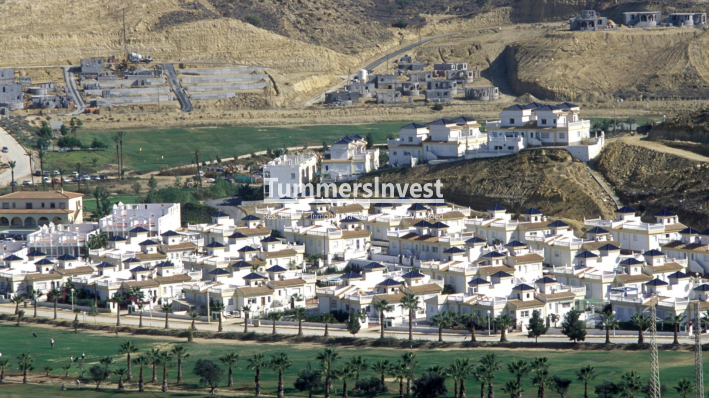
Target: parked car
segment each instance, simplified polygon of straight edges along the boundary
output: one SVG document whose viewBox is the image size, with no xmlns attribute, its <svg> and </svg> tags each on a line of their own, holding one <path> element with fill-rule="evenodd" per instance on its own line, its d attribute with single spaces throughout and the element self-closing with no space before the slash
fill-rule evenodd
<svg viewBox="0 0 709 398">
<path fill-rule="evenodd" d="M 2 152 L 4 153 L 8 153 L 9 151 L 8 147 L 4 146 L 2 148 Z"/>
<path fill-rule="evenodd" d="M 96 181 L 100 179 L 101 178 L 97 175 L 93 175 L 89 177 L 91 178 L 89 179 Z"/>
<path fill-rule="evenodd" d="M 22 183 L 22 184 L 27 186 L 32 185 L 33 185 L 33 182 L 30 180 L 24 180 Z"/>
<path fill-rule="evenodd" d="M 78 177 L 79 175 L 79 173 L 75 171 L 73 171 L 72 174 L 73 177 Z"/>
<path fill-rule="evenodd" d="M 58 177 L 55 177 L 57 178 L 54 178 L 54 183 L 56 184 L 60 184 L 62 180 Z"/>
<path fill-rule="evenodd" d="M 68 182 L 72 182 L 72 179 L 68 177 L 63 177 L 62 181 L 68 183 Z"/>
<path fill-rule="evenodd" d="M 48 171 L 44 171 L 43 174 L 43 176 L 48 177 L 50 176 L 50 172 Z"/>
<path fill-rule="evenodd" d="M 56 177 L 57 176 L 61 174 L 60 173 L 58 170 L 54 170 L 53 173 Z"/>
<path fill-rule="evenodd" d="M 51 184 L 51 179 L 48 177 L 43 177 L 42 182 L 43 180 L 43 183 L 47 184 Z"/>
<path fill-rule="evenodd" d="M 90 179 L 88 175 L 82 175 L 80 179 L 82 181 L 89 181 Z"/>
<path fill-rule="evenodd" d="M 42 175 L 41 170 L 37 170 L 34 172 L 34 176 L 40 176 Z"/>
<path fill-rule="evenodd" d="M 99 176 L 101 180 L 108 180 L 108 176 L 104 174 L 102 174 Z"/>
<path fill-rule="evenodd" d="M 12 186 L 17 186 L 20 184 L 16 181 L 13 181 L 9 184 Z"/>
</svg>

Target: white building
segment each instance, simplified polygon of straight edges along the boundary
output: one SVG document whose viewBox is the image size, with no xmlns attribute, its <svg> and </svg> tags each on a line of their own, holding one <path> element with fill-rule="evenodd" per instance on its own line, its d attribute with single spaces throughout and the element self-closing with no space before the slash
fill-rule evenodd
<svg viewBox="0 0 709 398">
<path fill-rule="evenodd" d="M 335 181 L 346 180 L 356 176 L 379 169 L 379 148 L 367 149 L 368 142 L 362 137 L 358 135 L 350 135 L 335 141 L 325 153 L 321 163 L 321 175 L 323 179 Z"/>
<path fill-rule="evenodd" d="M 107 233 L 109 237 L 116 236 L 121 236 L 126 237 L 131 229 L 138 228 L 143 228 L 147 230 L 150 237 L 158 236 L 168 231 L 181 228 L 180 203 L 124 204 L 120 202 L 113 206 L 112 213 L 99 220 L 99 227 L 102 231 Z"/>
<path fill-rule="evenodd" d="M 264 187 L 264 191 L 265 197 L 269 197 L 271 187 L 275 190 L 272 195 L 274 198 L 295 197 L 299 196 L 304 193 L 302 184 L 307 184 L 314 180 L 316 175 L 318 158 L 315 154 L 309 154 L 291 155 L 285 154 L 269 162 L 263 167 Z M 270 179 L 270 183 L 266 179 Z"/>
</svg>

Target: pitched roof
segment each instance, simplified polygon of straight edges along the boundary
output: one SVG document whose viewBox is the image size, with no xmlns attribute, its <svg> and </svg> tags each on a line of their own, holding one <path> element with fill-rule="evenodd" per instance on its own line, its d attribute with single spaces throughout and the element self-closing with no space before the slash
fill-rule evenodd
<svg viewBox="0 0 709 398">
<path fill-rule="evenodd" d="M 471 238 L 466 240 L 465 243 L 484 243 L 487 241 L 483 238 L 478 236 L 475 236 Z"/>
<path fill-rule="evenodd" d="M 130 269 L 130 272 L 136 272 L 134 273 L 141 272 L 149 272 L 150 270 L 150 269 L 141 265 L 134 268 Z"/>
<path fill-rule="evenodd" d="M 61 256 L 56 258 L 56 260 L 63 261 L 73 261 L 77 260 L 77 258 L 69 254 L 65 254 Z"/>
<path fill-rule="evenodd" d="M 542 278 L 535 281 L 536 284 L 542 284 L 559 283 L 554 279 L 550 277 L 546 276 Z"/>
<path fill-rule="evenodd" d="M 502 271 L 499 271 L 491 275 L 491 277 L 500 278 L 509 278 L 513 277 L 512 275 L 506 272 Z"/>
<path fill-rule="evenodd" d="M 224 269 L 220 268 L 216 268 L 208 273 L 208 274 L 213 275 L 230 275 L 230 272 Z"/>
<path fill-rule="evenodd" d="M 410 279 L 421 278 L 425 277 L 425 275 L 415 270 L 413 270 L 409 272 L 401 276 L 405 279 Z"/>
<path fill-rule="evenodd" d="M 598 248 L 598 250 L 603 251 L 620 251 L 620 247 L 617 246 L 609 243 Z"/>
<path fill-rule="evenodd" d="M 668 278 L 679 279 L 684 279 L 691 278 L 691 276 L 685 273 L 680 271 L 677 271 L 673 273 L 669 275 L 668 274 Z"/>
<path fill-rule="evenodd" d="M 109 263 L 104 261 L 97 265 L 96 267 L 101 269 L 102 268 L 112 268 L 118 266 L 115 264 Z"/>
<path fill-rule="evenodd" d="M 129 264 L 130 263 L 140 263 L 141 261 L 134 257 L 132 257 L 123 261 L 123 263 Z"/>
<path fill-rule="evenodd" d="M 482 256 L 484 258 L 504 258 L 505 256 L 505 255 L 497 251 L 492 251 L 487 253 Z"/>
<path fill-rule="evenodd" d="M 172 230 L 170 230 L 161 234 L 161 236 L 165 236 L 167 237 L 174 236 L 178 236 L 182 235 Z"/>
<path fill-rule="evenodd" d="M 291 279 L 277 280 L 273 280 L 269 282 L 275 287 L 278 288 L 293 286 L 298 286 L 306 284 L 307 282 L 301 278 L 289 278 Z"/>
<path fill-rule="evenodd" d="M 699 286 L 698 286 L 693 289 L 695 291 L 702 291 L 706 292 L 709 291 L 709 284 L 703 284 Z"/>
<path fill-rule="evenodd" d="M 506 209 L 500 205 L 499 204 L 495 204 L 487 209 L 487 211 L 505 211 Z"/>
<path fill-rule="evenodd" d="M 668 285 L 668 282 L 656 278 L 646 283 L 645 284 L 645 285 L 652 286 L 663 286 Z"/>
<path fill-rule="evenodd" d="M 410 292 L 415 295 L 439 293 L 442 291 L 442 287 L 440 285 L 433 283 L 429 283 L 425 284 L 412 286 L 406 286 L 404 289 Z"/>
<path fill-rule="evenodd" d="M 652 249 L 643 253 L 643 256 L 648 256 L 653 257 L 660 256 L 664 256 L 666 255 L 662 252 L 656 249 Z"/>
<path fill-rule="evenodd" d="M 599 256 L 589 251 L 584 251 L 574 256 L 577 258 L 596 258 Z"/>
<path fill-rule="evenodd" d="M 226 246 L 221 243 L 216 241 L 213 242 L 206 246 L 208 248 L 223 248 Z"/>
<path fill-rule="evenodd" d="M 362 277 L 362 275 L 354 271 L 349 271 L 341 276 L 341 279 L 361 279 Z"/>
<path fill-rule="evenodd" d="M 154 278 L 159 284 L 164 285 L 162 284 L 182 283 L 192 281 L 189 275 L 179 273 L 181 274 L 177 274 L 170 276 L 155 276 Z"/>
<path fill-rule="evenodd" d="M 427 207 L 422 204 L 418 203 L 416 203 L 414 204 L 408 208 L 407 207 L 407 211 L 425 211 L 429 210 Z"/>
<path fill-rule="evenodd" d="M 676 216 L 676 214 L 666 209 L 664 209 L 653 215 L 656 217 L 669 217 Z"/>
<path fill-rule="evenodd" d="M 606 234 L 610 232 L 600 227 L 595 227 L 589 230 L 585 232 L 587 233 L 592 234 Z"/>
<path fill-rule="evenodd" d="M 517 240 L 514 240 L 504 245 L 507 247 L 525 247 L 527 246 L 526 243 L 521 242 Z"/>
<path fill-rule="evenodd" d="M 121 236 L 117 235 L 111 237 L 107 240 L 110 242 L 113 242 L 126 241 L 127 239 Z"/>
<path fill-rule="evenodd" d="M 239 249 L 238 248 L 238 252 L 249 252 L 258 251 L 258 250 L 248 245 L 243 247 Z"/>
<path fill-rule="evenodd" d="M 364 270 L 368 270 L 381 269 L 387 268 L 385 266 L 379 263 L 375 262 L 371 262 L 361 268 Z"/>
<path fill-rule="evenodd" d="M 240 232 L 236 231 L 235 232 L 231 234 L 228 238 L 233 239 L 242 239 L 247 238 L 247 236 Z"/>
<path fill-rule="evenodd" d="M 620 208 L 616 210 L 615 209 L 615 213 L 622 214 L 631 214 L 629 213 L 635 214 L 636 212 L 636 210 L 631 208 L 627 206 L 624 206 Z"/>
<path fill-rule="evenodd" d="M 139 246 L 150 246 L 159 245 L 159 243 L 153 240 L 149 239 L 144 241 L 140 243 L 139 242 Z"/>
<path fill-rule="evenodd" d="M 275 265 L 271 267 L 267 269 L 266 268 L 266 272 L 270 272 L 274 273 L 279 272 L 284 272 L 288 271 L 286 268 L 282 267 L 279 265 Z"/>
<path fill-rule="evenodd" d="M 520 284 L 512 288 L 514 290 L 526 291 L 535 290 L 533 287 L 523 283 L 524 284 Z"/>
<path fill-rule="evenodd" d="M 5 199 L 71 199 L 81 197 L 85 195 L 73 192 L 65 191 L 20 191 L 4 195 L 0 198 Z"/>
<path fill-rule="evenodd" d="M 45 258 L 33 263 L 36 265 L 54 265 L 55 263 L 50 260 L 46 258 Z"/>
<path fill-rule="evenodd" d="M 82 275 L 91 274 L 95 271 L 92 267 L 88 266 L 79 266 L 79 267 L 64 269 L 58 269 L 57 271 L 63 274 L 64 275 Z"/>
<path fill-rule="evenodd" d="M 254 215 L 249 215 L 241 219 L 241 221 L 255 221 L 260 220 L 262 219 Z"/>
<path fill-rule="evenodd" d="M 14 261 L 23 261 L 24 259 L 13 254 L 3 259 L 5 261 L 11 262 Z"/>
<path fill-rule="evenodd" d="M 272 289 L 266 285 L 261 286 L 251 287 L 237 287 L 237 291 L 243 295 L 247 297 L 254 296 L 265 296 L 273 293 L 273 289 Z"/>
<path fill-rule="evenodd" d="M 269 279 L 265 277 L 264 276 L 254 272 L 252 272 L 242 278 L 245 280 L 252 280 L 265 279 Z"/>
<path fill-rule="evenodd" d="M 466 253 L 466 250 L 462 249 L 458 247 L 450 247 L 452 248 L 445 249 L 442 253 L 449 254 Z"/>
<path fill-rule="evenodd" d="M 218 218 L 229 217 L 229 215 L 221 211 L 218 211 L 211 214 L 210 213 L 210 217 L 214 218 Z"/>
<path fill-rule="evenodd" d="M 478 277 L 476 277 L 472 279 L 468 282 L 469 287 L 470 286 L 474 286 L 490 284 L 491 282 L 482 278 Z"/>
<path fill-rule="evenodd" d="M 355 217 L 351 216 L 348 216 L 340 220 L 341 223 L 357 223 L 361 222 L 361 220 Z"/>
<path fill-rule="evenodd" d="M 376 286 L 397 286 L 402 284 L 402 283 L 391 278 L 388 278 L 383 281 L 377 284 Z"/>
<path fill-rule="evenodd" d="M 539 210 L 535 208 L 530 208 L 521 214 L 526 215 L 538 215 L 543 214 L 542 211 Z"/>
<path fill-rule="evenodd" d="M 240 260 L 230 265 L 234 268 L 251 268 L 252 266 L 252 264 L 242 260 Z"/>
<path fill-rule="evenodd" d="M 679 234 L 696 235 L 701 233 L 701 232 L 691 227 L 688 227 L 679 232 L 681 233 Z"/>
<path fill-rule="evenodd" d="M 129 229 L 129 233 L 144 233 L 149 232 L 148 230 L 144 228 L 139 226 L 140 227 L 136 227 L 130 230 Z"/>
<path fill-rule="evenodd" d="M 422 220 L 413 225 L 415 226 L 413 227 L 423 228 L 427 228 L 431 227 L 432 224 L 425 220 Z"/>
<path fill-rule="evenodd" d="M 269 236 L 265 238 L 260 240 L 260 242 L 264 243 L 275 242 L 280 242 L 282 241 L 277 238 L 272 236 Z"/>
<path fill-rule="evenodd" d="M 557 220 L 547 225 L 549 227 L 559 228 L 560 227 L 566 227 L 570 226 L 566 223 L 560 220 Z"/>
<path fill-rule="evenodd" d="M 151 278 L 145 280 L 139 281 L 135 280 L 125 281 L 123 283 L 130 288 L 141 288 L 158 287 L 159 283 L 155 280 Z"/>
<path fill-rule="evenodd" d="M 33 257 L 46 256 L 46 254 L 40 251 L 35 249 L 35 250 L 30 251 L 27 255 L 29 257 Z"/>
</svg>

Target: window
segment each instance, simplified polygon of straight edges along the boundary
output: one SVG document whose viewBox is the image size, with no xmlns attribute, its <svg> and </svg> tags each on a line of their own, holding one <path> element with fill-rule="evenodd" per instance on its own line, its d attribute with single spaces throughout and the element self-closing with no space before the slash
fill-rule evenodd
<svg viewBox="0 0 709 398">
<path fill-rule="evenodd" d="M 52 202 L 50 204 L 50 208 L 54 209 L 55 207 L 56 209 L 56 203 Z"/>
<path fill-rule="evenodd" d="M 547 119 L 541 119 L 541 123 L 542 125 L 546 125 L 547 123 Z"/>
<path fill-rule="evenodd" d="M 59 203 L 59 207 L 60 209 L 64 209 L 66 208 L 66 204 L 64 203 Z"/>
<path fill-rule="evenodd" d="M 5 209 L 9 209 L 9 204 L 8 202 L 5 202 L 2 204 L 2 208 Z"/>
<path fill-rule="evenodd" d="M 393 151 L 393 153 L 392 151 L 393 155 L 397 155 L 397 151 Z"/>
<path fill-rule="evenodd" d="M 413 137 L 408 137 L 408 141 L 411 142 L 413 142 Z"/>
<path fill-rule="evenodd" d="M 566 138 L 566 134 L 562 132 L 560 133 L 559 134 L 559 139 L 563 140 L 564 139 Z"/>
<path fill-rule="evenodd" d="M 569 308 L 571 307 L 571 303 L 567 302 L 566 303 L 562 303 L 562 308 Z"/>
<path fill-rule="evenodd" d="M 528 317 L 529 315 L 529 310 L 524 310 L 526 311 L 521 311 L 520 314 L 521 317 Z"/>
<path fill-rule="evenodd" d="M 514 118 L 510 118 L 509 121 L 510 124 L 515 124 L 515 120 Z"/>
<path fill-rule="evenodd" d="M 291 173 L 291 179 L 295 179 L 296 178 L 295 173 Z"/>
</svg>

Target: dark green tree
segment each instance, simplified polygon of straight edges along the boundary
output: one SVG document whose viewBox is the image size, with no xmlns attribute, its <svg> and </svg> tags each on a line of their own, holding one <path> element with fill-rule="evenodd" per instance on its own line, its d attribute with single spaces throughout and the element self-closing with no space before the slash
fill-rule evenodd
<svg viewBox="0 0 709 398">
<path fill-rule="evenodd" d="M 528 338 L 535 338 L 535 343 L 538 342 L 538 337 L 547 333 L 548 329 L 545 322 L 541 315 L 540 310 L 534 310 L 527 326 L 528 330 Z"/>
<path fill-rule="evenodd" d="M 584 323 L 579 319 L 580 315 L 580 312 L 576 310 L 571 310 L 564 316 L 564 320 L 562 322 L 562 327 L 561 332 L 574 342 L 583 341 L 585 340 L 586 333 L 586 329 Z"/>
</svg>

